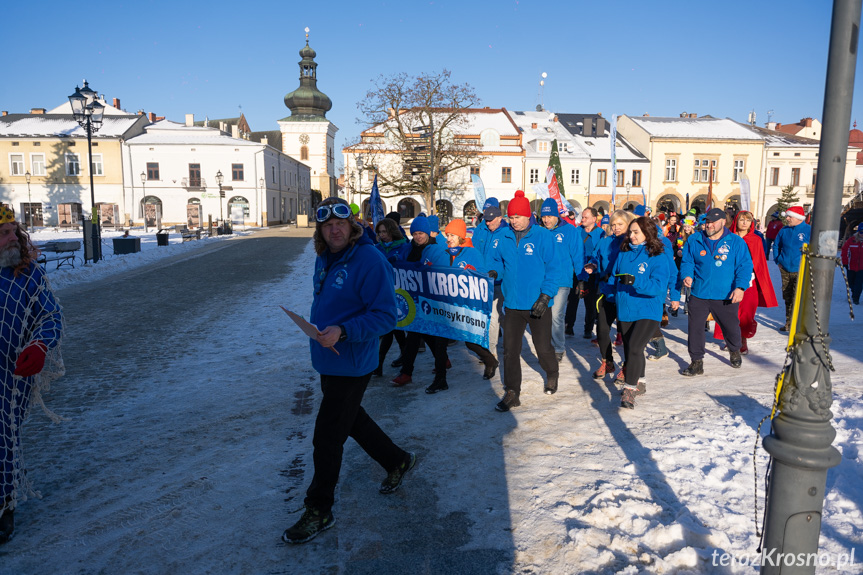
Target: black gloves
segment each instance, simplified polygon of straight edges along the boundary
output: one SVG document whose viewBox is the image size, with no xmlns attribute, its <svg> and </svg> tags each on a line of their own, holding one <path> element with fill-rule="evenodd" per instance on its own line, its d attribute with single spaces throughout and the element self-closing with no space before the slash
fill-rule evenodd
<svg viewBox="0 0 863 575">
<path fill-rule="evenodd" d="M 631 274 L 619 274 L 615 276 L 620 284 L 625 285 L 633 285 L 635 280 L 635 276 Z"/>
<path fill-rule="evenodd" d="M 494 279 L 497 279 L 498 275 L 498 274 L 495 270 L 491 270 L 488 272 L 488 276 Z"/>
<path fill-rule="evenodd" d="M 548 307 L 548 304 L 550 300 L 550 296 L 541 293 L 537 300 L 533 305 L 530 311 L 530 317 L 536 319 L 540 319 Z"/>
</svg>

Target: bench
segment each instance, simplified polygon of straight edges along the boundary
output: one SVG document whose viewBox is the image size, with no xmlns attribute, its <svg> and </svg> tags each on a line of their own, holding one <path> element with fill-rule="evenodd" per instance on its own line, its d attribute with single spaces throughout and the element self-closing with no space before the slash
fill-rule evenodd
<svg viewBox="0 0 863 575">
<path fill-rule="evenodd" d="M 193 229 L 189 229 L 185 228 L 179 231 L 183 242 L 188 241 L 201 239 L 201 228 Z"/>
<path fill-rule="evenodd" d="M 55 270 L 64 265 L 68 265 L 74 268 L 76 253 L 81 247 L 80 241 L 55 241 L 53 242 L 47 242 L 41 245 L 37 246 L 41 253 L 36 262 L 46 266 L 47 271 L 47 262 L 56 262 Z"/>
</svg>

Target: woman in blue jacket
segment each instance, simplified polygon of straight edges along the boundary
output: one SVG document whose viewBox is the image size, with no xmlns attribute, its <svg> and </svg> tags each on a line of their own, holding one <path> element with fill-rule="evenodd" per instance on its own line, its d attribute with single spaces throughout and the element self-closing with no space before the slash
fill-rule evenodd
<svg viewBox="0 0 863 575">
<path fill-rule="evenodd" d="M 619 256 L 613 266 L 618 314 L 623 332 L 624 352 L 626 366 L 625 381 L 620 407 L 632 409 L 635 405 L 635 396 L 645 393 L 646 387 L 644 379 L 646 345 L 659 325 L 671 273 L 670 260 L 663 244 L 657 233 L 657 228 L 647 217 L 641 216 L 629 225 L 629 234 L 622 244 Z"/>
<path fill-rule="evenodd" d="M 398 225 L 395 221 L 389 218 L 383 218 L 376 227 L 376 231 L 379 241 L 375 246 L 390 263 L 405 260 L 410 248 L 409 242 L 404 238 Z M 394 330 L 380 337 L 379 358 L 378 366 L 373 372 L 373 376 L 380 378 L 383 374 L 383 366 L 385 358 L 391 347 L 394 337 L 399 346 L 401 356 L 404 350 L 404 345 L 406 337 L 403 330 Z"/>
<path fill-rule="evenodd" d="M 598 274 L 597 325 L 597 338 L 602 356 L 602 363 L 592 376 L 600 380 L 607 374 L 614 374 L 613 346 L 610 337 L 610 328 L 617 317 L 617 311 L 615 297 L 616 293 L 612 271 L 630 223 L 635 219 L 633 213 L 617 209 L 609 218 L 611 234 L 600 239 L 593 253 L 591 260 L 584 268 L 588 274 Z"/>
</svg>

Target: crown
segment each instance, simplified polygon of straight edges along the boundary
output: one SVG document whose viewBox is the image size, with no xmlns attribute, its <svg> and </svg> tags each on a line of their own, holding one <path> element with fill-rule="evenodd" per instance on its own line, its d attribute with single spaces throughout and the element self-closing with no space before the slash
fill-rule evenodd
<svg viewBox="0 0 863 575">
<path fill-rule="evenodd" d="M 11 207 L 5 204 L 0 204 L 0 224 L 15 222 L 15 218 L 14 211 Z"/>
</svg>

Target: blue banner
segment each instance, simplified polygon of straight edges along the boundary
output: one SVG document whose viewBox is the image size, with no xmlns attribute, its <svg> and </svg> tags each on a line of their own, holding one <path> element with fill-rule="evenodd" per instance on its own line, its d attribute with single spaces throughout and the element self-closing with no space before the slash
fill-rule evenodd
<svg viewBox="0 0 863 575">
<path fill-rule="evenodd" d="M 474 189 L 476 209 L 480 215 L 483 211 L 486 200 L 486 194 L 484 188 L 483 182 L 478 174 L 471 174 L 471 179 Z"/>
<path fill-rule="evenodd" d="M 460 341 L 471 342 L 487 348 L 488 344 L 489 321 L 494 295 L 493 280 L 474 271 L 453 267 L 433 267 L 411 262 L 394 262 L 394 267 L 397 308 L 397 329 L 443 337 Z"/>
<path fill-rule="evenodd" d="M 377 181 L 377 175 L 375 175 L 371 192 L 369 206 L 372 217 L 374 229 L 376 229 L 378 224 L 385 216 L 383 203 L 379 193 Z"/>
</svg>

